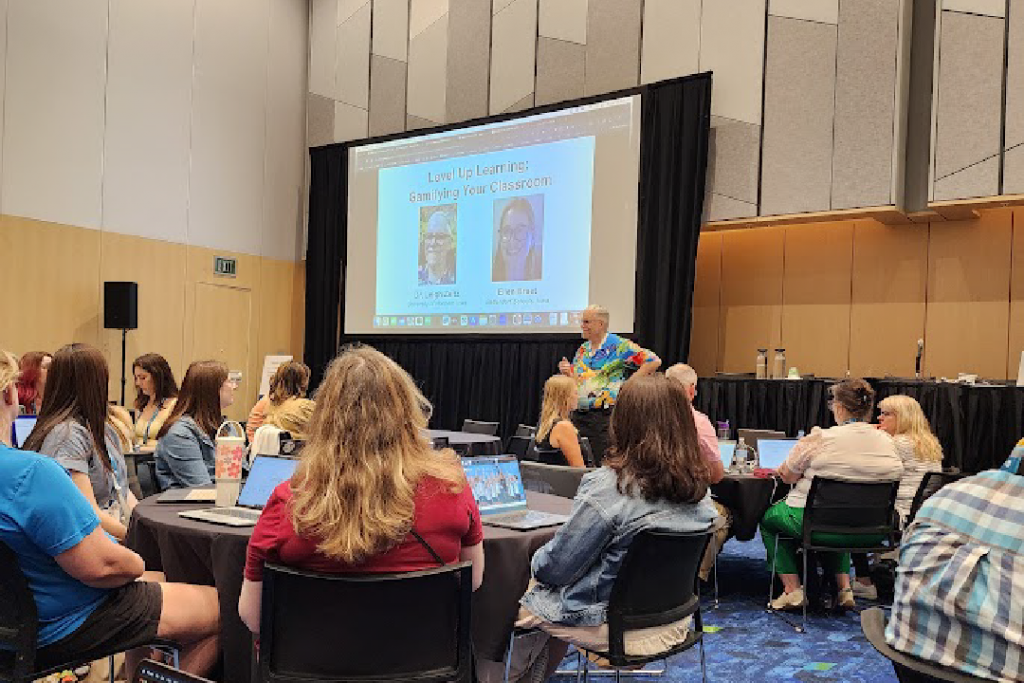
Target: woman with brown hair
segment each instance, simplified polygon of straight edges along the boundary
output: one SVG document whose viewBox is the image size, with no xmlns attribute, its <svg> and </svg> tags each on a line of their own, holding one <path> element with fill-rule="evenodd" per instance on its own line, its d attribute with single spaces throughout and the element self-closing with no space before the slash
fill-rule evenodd
<svg viewBox="0 0 1024 683">
<path fill-rule="evenodd" d="M 478 509 L 457 457 L 451 449 L 435 452 L 424 434 L 430 405 L 406 372 L 390 359 L 370 347 L 355 347 L 345 351 L 330 364 L 318 392 L 302 459 L 292 479 L 275 488 L 250 538 L 239 606 L 240 617 L 253 632 L 259 632 L 261 586 L 264 563 L 271 562 L 327 573 L 416 571 L 460 560 L 472 560 L 474 590 L 483 579 L 482 528 Z"/>
<path fill-rule="evenodd" d="M 786 499 L 775 504 L 765 513 L 760 525 L 762 539 L 766 547 L 769 567 L 773 563 L 783 585 L 783 593 L 771 602 L 771 607 L 778 610 L 802 608 L 805 597 L 798 574 L 797 555 L 803 524 L 803 515 L 812 479 L 817 476 L 857 481 L 900 480 L 903 467 L 890 435 L 868 423 L 873 413 L 875 392 L 864 379 L 847 379 L 832 386 L 829 405 L 837 426 L 826 429 L 816 427 L 795 445 L 778 471 L 779 477 L 792 488 Z M 838 604 L 843 607 L 856 606 L 850 582 L 850 553 L 820 553 L 821 561 L 836 577 L 838 588 Z M 875 544 L 881 539 L 837 534 L 816 534 L 815 538 L 826 544 L 838 545 Z"/>
<path fill-rule="evenodd" d="M 561 374 L 550 377 L 545 383 L 540 418 L 535 438 L 539 449 L 560 449 L 569 467 L 586 467 L 581 449 L 577 430 L 569 418 L 572 411 L 576 409 L 578 402 L 577 386 L 573 378 Z"/>
<path fill-rule="evenodd" d="M 46 390 L 36 425 L 23 446 L 24 450 L 34 451 L 53 458 L 70 472 L 72 480 L 97 512 L 104 530 L 120 540 L 125 537 L 127 521 L 136 502 L 128 487 L 127 470 L 122 450 L 128 446 L 113 421 L 113 416 L 107 400 L 109 373 L 106 360 L 98 349 L 85 344 L 75 343 L 63 347 L 55 353 L 49 370 Z"/>
<path fill-rule="evenodd" d="M 52 360 L 52 356 L 49 352 L 33 351 L 22 355 L 19 361 L 19 376 L 17 380 L 17 387 L 19 402 L 25 414 L 36 415 L 40 411 L 43 399 L 48 370 Z"/>
<path fill-rule="evenodd" d="M 246 434 L 248 440 L 251 444 L 254 440 L 256 430 L 263 425 L 269 413 L 290 398 L 305 398 L 310 380 L 310 368 L 302 363 L 294 361 L 288 361 L 277 368 L 269 381 L 269 393 L 258 400 L 252 409 L 246 422 Z"/>
<path fill-rule="evenodd" d="M 236 381 L 230 379 L 227 366 L 219 361 L 196 361 L 188 367 L 175 407 L 159 432 L 155 456 L 157 482 L 161 489 L 206 486 L 212 485 L 215 469 L 215 436 L 222 422 L 223 410 L 233 403 Z"/>
<path fill-rule="evenodd" d="M 611 420 L 611 447 L 602 468 L 583 476 L 569 520 L 557 531 L 555 537 L 534 554 L 531 565 L 534 581 L 521 600 L 519 626 L 541 628 L 557 640 L 549 644 L 549 675 L 563 657 L 569 641 L 591 649 L 608 649 L 607 608 L 615 578 L 635 534 L 652 529 L 681 532 L 700 532 L 710 529 L 718 516 L 708 492 L 709 465 L 701 454 L 691 410 L 682 384 L 659 375 L 635 376 L 623 384 Z M 689 619 L 626 640 L 626 654 L 657 654 L 685 640 L 689 627 Z"/>
<path fill-rule="evenodd" d="M 157 436 L 174 407 L 178 393 L 178 387 L 172 371 L 166 359 L 161 355 L 154 353 L 147 353 L 135 359 L 132 368 L 137 395 L 134 404 L 136 415 L 133 429 L 134 435 L 134 443 L 142 449 L 152 449 L 156 445 Z"/>
</svg>

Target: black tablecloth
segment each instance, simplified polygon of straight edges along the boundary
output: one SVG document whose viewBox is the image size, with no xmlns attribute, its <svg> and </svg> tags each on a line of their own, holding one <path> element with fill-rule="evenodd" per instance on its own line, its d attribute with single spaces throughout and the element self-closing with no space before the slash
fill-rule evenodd
<svg viewBox="0 0 1024 683">
<path fill-rule="evenodd" d="M 714 498 L 732 512 L 731 532 L 737 540 L 748 541 L 754 538 L 760 521 L 768 507 L 789 488 L 781 482 L 773 478 L 759 478 L 752 475 L 741 475 L 727 474 L 722 480 L 711 487 Z"/>
<path fill-rule="evenodd" d="M 237 605 L 242 582 L 246 548 L 252 528 L 236 528 L 181 518 L 177 513 L 182 510 L 203 508 L 211 505 L 176 504 L 164 505 L 156 503 L 157 495 L 139 503 L 134 510 L 126 543 L 143 557 L 149 570 L 162 570 L 170 581 L 216 586 L 219 593 L 224 680 L 233 683 L 247 683 L 250 679 L 251 636 L 238 615 Z M 554 535 L 556 527 L 520 532 L 484 525 L 485 580 L 473 597 L 473 640 L 478 655 L 497 661 L 501 661 L 518 607 L 518 600 L 525 590 L 530 577 L 530 559 L 534 551 Z M 527 498 L 532 509 L 567 514 L 571 511 L 572 500 L 528 491 Z"/>
<path fill-rule="evenodd" d="M 868 380 L 876 390 L 878 401 L 892 394 L 907 394 L 919 401 L 943 447 L 946 466 L 956 466 L 969 474 L 1000 466 L 1024 432 L 1024 388 L 1004 385 L 972 386 L 931 381 L 887 378 Z M 718 377 L 700 379 L 695 405 L 714 421 L 729 420 L 734 436 L 736 428 L 771 429 L 784 431 L 792 437 L 802 428 L 807 433 L 813 426 L 829 426 L 831 419 L 826 403 L 832 379 L 761 380 L 745 377 Z"/>
<path fill-rule="evenodd" d="M 429 438 L 447 437 L 449 446 L 460 455 L 473 456 L 500 455 L 502 443 L 500 437 L 482 434 L 458 431 L 436 430 L 428 430 Z"/>
</svg>

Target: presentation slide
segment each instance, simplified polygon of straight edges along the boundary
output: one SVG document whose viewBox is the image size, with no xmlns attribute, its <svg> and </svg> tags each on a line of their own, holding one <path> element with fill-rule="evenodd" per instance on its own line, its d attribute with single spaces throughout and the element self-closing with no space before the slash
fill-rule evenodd
<svg viewBox="0 0 1024 683">
<path fill-rule="evenodd" d="M 639 149 L 639 95 L 554 112 L 388 142 L 352 147 L 349 152 L 349 238 L 345 323 L 345 333 L 564 332 L 578 327 L 580 312 L 592 301 L 611 310 L 614 329 L 632 331 Z"/>
</svg>

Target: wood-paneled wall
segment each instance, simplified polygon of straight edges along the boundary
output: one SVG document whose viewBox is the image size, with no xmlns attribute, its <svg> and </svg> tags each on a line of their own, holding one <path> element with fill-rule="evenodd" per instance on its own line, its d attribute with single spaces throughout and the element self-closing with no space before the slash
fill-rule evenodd
<svg viewBox="0 0 1024 683">
<path fill-rule="evenodd" d="M 698 251 L 690 361 L 701 376 L 722 372 L 753 372 L 757 348 L 785 347 L 788 365 L 819 376 L 880 375 L 913 376 L 917 339 L 925 339 L 924 373 L 936 377 L 955 377 L 958 372 L 973 372 L 987 378 L 1015 378 L 1024 344 L 1024 209 L 986 211 L 977 220 L 889 226 L 869 220 L 827 223 L 703 234 Z"/>
<path fill-rule="evenodd" d="M 126 280 L 139 282 L 139 328 L 128 333 L 127 364 L 144 352 L 158 352 L 167 358 L 179 381 L 191 361 L 212 356 L 227 361 L 232 370 L 244 373 L 235 404 L 227 413 L 233 418 L 244 418 L 256 397 L 263 356 L 270 354 L 302 355 L 304 264 L 39 221 L 0 215 L 0 253 L 5 255 L 6 296 L 0 298 L 0 319 L 5 321 L 0 347 L 18 354 L 31 350 L 52 350 L 73 340 L 93 344 L 102 350 L 110 365 L 110 398 L 120 396 L 121 331 L 103 329 L 103 281 Z M 239 268 L 236 279 L 213 276 L 213 256 L 236 257 Z M 127 396 L 134 396 L 129 368 Z"/>
</svg>

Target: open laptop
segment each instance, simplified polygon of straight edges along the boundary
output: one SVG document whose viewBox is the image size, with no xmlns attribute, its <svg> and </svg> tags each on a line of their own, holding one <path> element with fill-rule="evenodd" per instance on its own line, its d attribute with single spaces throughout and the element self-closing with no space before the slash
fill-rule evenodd
<svg viewBox="0 0 1024 683">
<path fill-rule="evenodd" d="M 797 439 L 760 439 L 758 443 L 758 452 L 760 467 L 762 469 L 777 470 L 785 461 L 792 449 L 798 441 Z"/>
<path fill-rule="evenodd" d="M 462 464 L 476 501 L 484 524 L 519 530 L 525 530 L 560 525 L 569 518 L 565 515 L 529 510 L 518 460 L 513 455 L 504 456 L 463 458 Z"/>
<path fill-rule="evenodd" d="M 771 430 L 745 429 L 738 429 L 738 438 L 743 438 L 746 444 L 755 450 L 759 451 L 759 444 L 762 440 L 785 439 L 787 438 L 786 432 Z"/>
<path fill-rule="evenodd" d="M 13 425 L 13 434 L 14 444 L 16 448 L 22 448 L 36 424 L 37 416 L 17 416 Z"/>
<path fill-rule="evenodd" d="M 727 470 L 730 468 L 734 454 L 736 445 L 736 441 L 719 441 L 718 445 L 723 466 Z"/>
<path fill-rule="evenodd" d="M 257 455 L 241 491 L 236 506 L 182 511 L 178 513 L 181 517 L 213 523 L 239 527 L 255 525 L 273 490 L 281 483 L 291 478 L 298 461 L 292 458 L 266 455 Z"/>
</svg>

